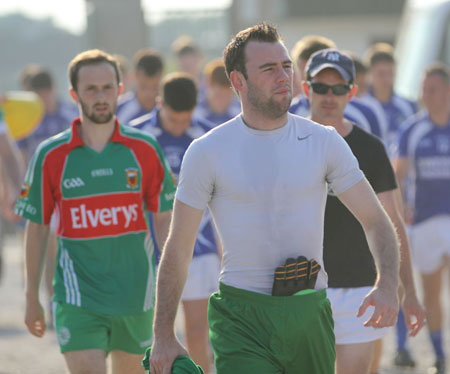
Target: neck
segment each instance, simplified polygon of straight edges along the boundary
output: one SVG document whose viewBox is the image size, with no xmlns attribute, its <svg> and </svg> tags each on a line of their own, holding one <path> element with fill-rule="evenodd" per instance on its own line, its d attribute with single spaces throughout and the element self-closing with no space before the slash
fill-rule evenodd
<svg viewBox="0 0 450 374">
<path fill-rule="evenodd" d="M 186 130 L 183 128 L 179 128 L 175 126 L 170 125 L 170 122 L 165 119 L 165 113 L 163 109 L 162 108 L 158 114 L 162 129 L 167 132 L 171 135 L 175 137 L 179 137 L 183 135 L 184 134 Z"/>
<path fill-rule="evenodd" d="M 393 92 L 391 88 L 376 88 L 372 87 L 373 93 L 376 99 L 380 101 L 381 102 L 385 103 L 389 101 L 391 99 Z"/>
<path fill-rule="evenodd" d="M 57 111 L 58 107 L 58 102 L 56 98 L 54 98 L 47 100 L 45 103 L 45 109 L 46 113 L 54 113 Z"/>
<path fill-rule="evenodd" d="M 345 137 L 351 132 L 353 128 L 353 124 L 342 117 L 338 119 L 330 118 L 319 118 L 312 116 L 311 115 L 311 120 L 325 126 L 330 126 L 335 128 L 339 135 L 343 137 Z"/>
<path fill-rule="evenodd" d="M 148 111 L 150 111 L 154 108 L 156 104 L 156 100 L 154 100 L 150 103 L 148 103 L 144 102 L 138 94 L 137 92 L 136 94 L 136 98 L 140 106 L 144 109 Z"/>
<path fill-rule="evenodd" d="M 110 140 L 114 131 L 115 126 L 115 122 L 114 117 L 110 122 L 102 124 L 97 124 L 92 122 L 86 118 L 81 117 L 81 125 L 79 128 L 79 135 L 85 144 L 97 152 L 101 152 L 105 147 Z"/>
<path fill-rule="evenodd" d="M 442 108 L 441 110 L 437 110 L 432 112 L 429 112 L 429 116 L 432 122 L 439 127 L 446 127 L 449 122 L 450 116 L 450 112 L 449 108 Z"/>
<path fill-rule="evenodd" d="M 242 116 L 245 123 L 248 127 L 260 130 L 268 131 L 277 129 L 284 126 L 288 119 L 288 112 L 285 113 L 281 116 L 277 118 L 270 118 L 258 111 L 254 111 L 247 108 L 247 109 L 242 106 Z"/>
</svg>

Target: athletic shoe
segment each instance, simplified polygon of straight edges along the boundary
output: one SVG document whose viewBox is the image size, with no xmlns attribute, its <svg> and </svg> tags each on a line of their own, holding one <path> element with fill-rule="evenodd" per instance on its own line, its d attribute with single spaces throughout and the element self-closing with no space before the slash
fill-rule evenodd
<svg viewBox="0 0 450 374">
<path fill-rule="evenodd" d="M 394 365 L 402 367 L 415 367 L 416 363 L 415 362 L 412 358 L 408 350 L 398 350 L 394 358 Z"/>
<path fill-rule="evenodd" d="M 446 363 L 444 358 L 440 358 L 442 359 L 438 359 L 435 363 L 435 365 L 428 370 L 428 374 L 446 374 Z"/>
</svg>

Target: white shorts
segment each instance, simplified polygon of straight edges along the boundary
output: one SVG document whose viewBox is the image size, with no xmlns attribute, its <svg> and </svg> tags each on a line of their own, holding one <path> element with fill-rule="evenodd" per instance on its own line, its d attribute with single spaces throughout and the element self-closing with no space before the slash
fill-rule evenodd
<svg viewBox="0 0 450 374">
<path fill-rule="evenodd" d="M 59 221 L 59 211 L 56 209 L 55 209 L 52 214 L 50 221 L 50 230 L 51 232 L 56 234 L 57 232 Z"/>
<path fill-rule="evenodd" d="M 450 215 L 440 215 L 428 219 L 410 227 L 410 239 L 413 264 L 420 272 L 425 274 L 434 272 L 443 262 L 445 256 L 450 256 Z"/>
<path fill-rule="evenodd" d="M 181 298 L 182 301 L 208 299 L 210 295 L 218 290 L 220 267 L 220 259 L 218 254 L 214 253 L 211 253 L 193 257 L 189 267 L 187 279 Z"/>
<path fill-rule="evenodd" d="M 388 333 L 390 328 L 382 328 L 366 327 L 362 324 L 369 319 L 375 307 L 369 307 L 364 315 L 360 317 L 356 317 L 359 308 L 364 298 L 373 287 L 359 287 L 357 288 L 327 288 L 327 295 L 331 303 L 334 322 L 334 328 L 336 344 L 354 344 L 374 341 L 384 337 Z"/>
</svg>

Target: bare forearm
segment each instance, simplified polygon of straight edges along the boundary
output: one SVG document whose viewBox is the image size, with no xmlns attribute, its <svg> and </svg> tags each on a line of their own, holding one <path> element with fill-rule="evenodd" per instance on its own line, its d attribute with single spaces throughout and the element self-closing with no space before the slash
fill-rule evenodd
<svg viewBox="0 0 450 374">
<path fill-rule="evenodd" d="M 39 292 L 39 288 L 44 262 L 48 236 L 48 226 L 40 225 L 29 222 L 27 224 L 25 241 L 26 261 L 26 298 L 38 298 Z"/>
<path fill-rule="evenodd" d="M 155 231 L 157 243 L 160 249 L 163 249 L 168 236 L 172 211 L 165 211 L 167 212 L 154 213 L 154 221 Z"/>
<path fill-rule="evenodd" d="M 395 201 L 396 213 L 392 220 L 396 229 L 400 244 L 400 279 L 406 294 L 416 294 L 416 290 L 414 282 L 411 260 L 411 256 L 410 247 L 408 239 L 404 222 L 401 213 L 404 209 L 402 196 L 401 192 L 398 188 L 395 192 Z"/>
<path fill-rule="evenodd" d="M 377 283 L 381 283 L 386 286 L 397 288 L 398 284 L 399 260 L 399 252 L 397 236 L 391 223 L 387 216 L 384 214 L 379 219 L 374 222 L 370 227 L 366 228 L 366 235 L 369 245 L 369 247 L 374 257 L 377 266 L 378 276 Z"/>
<path fill-rule="evenodd" d="M 174 322 L 180 298 L 186 281 L 188 268 L 192 255 L 192 251 L 187 250 L 185 251 L 177 246 L 174 240 L 169 237 L 163 252 L 162 260 L 159 267 L 157 279 L 156 301 L 154 327 L 154 333 L 156 338 L 166 338 L 171 337 L 174 333 Z M 182 252 L 187 252 L 188 256 L 185 254 Z"/>
</svg>

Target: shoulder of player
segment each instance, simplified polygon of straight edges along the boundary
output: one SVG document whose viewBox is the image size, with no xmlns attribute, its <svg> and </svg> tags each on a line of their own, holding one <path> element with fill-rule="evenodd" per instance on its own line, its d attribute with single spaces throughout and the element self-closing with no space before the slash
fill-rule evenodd
<svg viewBox="0 0 450 374">
<path fill-rule="evenodd" d="M 130 91 L 126 93 L 119 97 L 118 104 L 118 109 L 122 107 L 135 99 L 135 93 L 132 91 Z"/>
<path fill-rule="evenodd" d="M 357 141 L 359 144 L 364 143 L 363 146 L 367 147 L 371 147 L 370 149 L 374 150 L 383 151 L 385 154 L 385 147 L 382 141 L 376 136 L 365 131 L 355 124 L 354 124 L 352 132 L 352 135 L 356 137 Z"/>
<path fill-rule="evenodd" d="M 425 111 L 420 111 L 405 120 L 400 126 L 400 137 L 408 137 L 414 132 L 420 129 L 423 131 L 425 129 L 432 129 L 432 125 L 430 121 L 428 116 Z"/>
<path fill-rule="evenodd" d="M 132 149 L 136 145 L 142 145 L 147 146 L 151 148 L 159 150 L 160 147 L 157 141 L 155 136 L 151 133 L 135 127 L 124 125 L 120 125 L 120 134 L 129 141 L 129 145 Z"/>
<path fill-rule="evenodd" d="M 189 127 L 187 132 L 194 138 L 197 138 L 203 135 L 213 128 L 214 126 L 211 122 L 206 120 L 206 119 L 195 116 L 192 119 L 192 122 L 190 127 Z"/>
<path fill-rule="evenodd" d="M 123 124 L 138 129 L 143 129 L 143 128 L 153 124 L 156 114 L 157 116 L 157 112 L 158 111 L 154 110 L 134 119 L 129 122 L 129 124 Z"/>
<path fill-rule="evenodd" d="M 327 136 L 333 133 L 337 133 L 335 129 L 331 126 L 322 125 L 313 121 L 308 118 L 303 117 L 295 114 L 289 113 L 289 118 L 292 122 L 293 127 L 294 126 L 296 134 L 299 136 L 309 136 L 315 134 L 321 136 Z"/>
<path fill-rule="evenodd" d="M 34 164 L 40 164 L 48 157 L 53 154 L 54 156 L 60 158 L 60 153 L 67 153 L 66 145 L 69 144 L 72 138 L 72 132 L 70 128 L 47 139 L 40 143 L 35 152 L 33 157 L 34 161 Z"/>
</svg>

